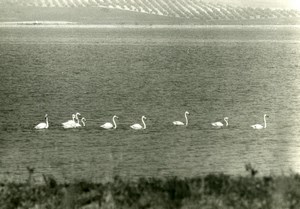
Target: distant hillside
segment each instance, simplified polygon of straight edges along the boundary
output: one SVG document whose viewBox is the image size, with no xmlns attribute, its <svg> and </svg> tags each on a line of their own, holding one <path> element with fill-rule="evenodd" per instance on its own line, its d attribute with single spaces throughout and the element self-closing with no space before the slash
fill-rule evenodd
<svg viewBox="0 0 300 209">
<path fill-rule="evenodd" d="M 294 10 L 241 7 L 216 3 L 210 3 L 200 0 L 2 0 L 0 3 L 0 21 L 18 20 L 22 20 L 22 15 L 25 20 L 57 20 L 68 21 L 72 20 L 78 22 L 110 23 L 127 24 L 129 19 L 129 23 L 133 23 L 140 24 L 140 22 L 144 23 L 144 19 L 149 23 L 161 23 L 159 22 L 171 24 L 177 21 L 184 24 L 189 23 L 196 24 L 219 23 L 223 24 L 235 22 L 244 23 L 270 23 L 279 24 L 282 22 L 289 22 L 292 24 L 298 24 L 300 17 L 300 11 Z M 107 14 L 98 14 L 98 12 L 103 13 Z M 101 16 L 105 19 L 100 20 Z"/>
</svg>

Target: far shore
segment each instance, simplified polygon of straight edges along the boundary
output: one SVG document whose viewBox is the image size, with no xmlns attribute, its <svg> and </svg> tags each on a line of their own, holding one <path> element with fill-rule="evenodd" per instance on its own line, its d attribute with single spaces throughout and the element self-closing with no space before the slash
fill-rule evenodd
<svg viewBox="0 0 300 209">
<path fill-rule="evenodd" d="M 0 22 L 0 25 L 8 25 L 6 26 L 15 25 L 64 25 L 77 24 L 76 22 L 60 21 L 3 21 L 5 22 Z"/>
<path fill-rule="evenodd" d="M 267 28 L 265 29 L 272 28 L 299 28 L 300 24 L 298 25 L 290 25 L 288 24 L 284 25 L 280 25 L 274 24 L 274 25 L 244 24 L 225 25 L 211 24 L 204 25 L 190 24 L 150 24 L 148 25 L 144 24 L 138 25 L 140 24 L 84 24 L 76 22 L 60 21 L 14 21 L 16 22 L 10 21 L 12 22 L 0 22 L 0 28 L 11 27 L 15 28 L 16 27 L 20 28 L 24 27 L 47 28 L 159 28 L 167 28 L 182 29 L 205 28 Z"/>
</svg>

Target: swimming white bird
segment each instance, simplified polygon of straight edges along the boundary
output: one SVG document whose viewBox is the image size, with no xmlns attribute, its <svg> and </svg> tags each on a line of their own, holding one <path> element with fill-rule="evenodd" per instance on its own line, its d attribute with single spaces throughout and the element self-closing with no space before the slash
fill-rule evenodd
<svg viewBox="0 0 300 209">
<path fill-rule="evenodd" d="M 176 125 L 181 125 L 179 126 L 186 125 L 187 127 L 188 123 L 188 120 L 187 115 L 189 115 L 189 112 L 187 111 L 186 110 L 185 115 L 186 123 L 184 124 L 183 122 L 179 121 L 174 121 L 173 124 Z"/>
<path fill-rule="evenodd" d="M 74 120 L 70 120 L 64 123 L 61 124 L 64 126 L 70 126 L 70 127 L 75 125 L 76 123 L 75 119 L 76 119 L 78 124 L 79 120 L 78 116 L 81 115 L 78 111 L 75 115 L 73 113 L 72 115 L 72 119 Z"/>
<path fill-rule="evenodd" d="M 221 122 L 215 122 L 210 124 L 213 126 L 216 127 L 222 127 L 225 125 Z M 226 123 L 226 128 L 228 125 L 228 117 L 225 117 L 224 120 Z"/>
<path fill-rule="evenodd" d="M 250 126 L 254 129 L 262 129 L 267 127 L 266 121 L 266 117 L 268 117 L 268 115 L 266 114 L 264 114 L 264 125 L 258 124 L 257 124 Z"/>
<path fill-rule="evenodd" d="M 105 129 L 113 129 L 111 128 L 116 129 L 117 128 L 116 121 L 115 123 L 115 118 L 119 119 L 118 118 L 115 114 L 112 119 L 113 123 L 113 124 L 108 122 L 100 126 L 101 127 Z"/>
<path fill-rule="evenodd" d="M 77 122 L 73 122 L 75 123 L 71 122 L 63 125 L 63 128 L 68 129 L 72 128 L 76 128 L 81 127 L 80 120 L 78 119 L 78 115 L 77 118 Z M 82 119 L 81 117 L 81 121 L 83 125 L 84 127 L 85 125 L 86 119 L 83 117 Z M 78 113 L 79 115 L 81 114 L 79 113 Z"/>
<path fill-rule="evenodd" d="M 44 123 L 39 123 L 39 124 L 35 126 L 35 129 L 48 129 L 49 125 L 48 120 L 48 116 L 46 113 L 45 118 L 46 122 Z"/>
<path fill-rule="evenodd" d="M 75 114 L 72 114 L 72 120 L 68 120 L 68 121 L 61 124 L 64 126 L 65 126 L 69 124 L 75 124 L 76 123 L 75 120 L 75 116 L 76 118 Z"/>
<path fill-rule="evenodd" d="M 134 124 L 130 126 L 131 128 L 137 130 L 142 129 L 146 129 L 146 125 L 144 121 L 144 119 L 148 119 L 144 116 L 142 116 L 141 121 L 142 119 L 143 127 L 139 124 Z"/>
</svg>

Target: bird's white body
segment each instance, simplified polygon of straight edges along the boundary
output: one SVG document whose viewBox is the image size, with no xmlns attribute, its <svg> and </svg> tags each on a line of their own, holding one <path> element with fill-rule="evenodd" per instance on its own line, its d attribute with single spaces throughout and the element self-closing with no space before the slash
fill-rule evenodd
<svg viewBox="0 0 300 209">
<path fill-rule="evenodd" d="M 68 121 L 61 124 L 64 126 L 65 126 L 69 124 L 75 124 L 76 123 L 75 120 L 75 116 L 76 118 L 75 114 L 72 114 L 72 120 L 68 120 Z"/>
<path fill-rule="evenodd" d="M 254 129 L 264 129 L 264 126 L 260 124 L 257 124 L 250 126 Z"/>
<path fill-rule="evenodd" d="M 81 115 L 81 114 L 77 112 L 76 114 L 72 114 L 72 119 L 74 120 L 70 120 L 64 123 L 62 123 L 63 127 L 66 128 L 72 128 L 76 127 L 76 124 L 79 123 L 79 119 L 78 116 Z M 76 118 L 77 122 L 75 120 Z"/>
<path fill-rule="evenodd" d="M 110 129 L 114 128 L 114 125 L 112 123 L 108 122 L 104 124 L 99 127 L 106 129 Z"/>
<path fill-rule="evenodd" d="M 179 121 L 174 121 L 173 124 L 176 125 L 181 126 L 185 125 L 183 122 Z"/>
<path fill-rule="evenodd" d="M 134 124 L 130 126 L 132 129 L 138 130 L 142 129 L 146 129 L 146 125 L 144 121 L 144 119 L 146 119 L 145 115 L 144 117 L 143 115 L 141 119 L 142 120 L 143 126 L 139 124 Z"/>
<path fill-rule="evenodd" d="M 264 114 L 264 125 L 258 124 L 257 124 L 250 126 L 254 129 L 263 129 L 267 127 L 266 119 L 267 115 L 268 114 Z"/>
<path fill-rule="evenodd" d="M 109 122 L 106 123 L 100 126 L 101 127 L 105 129 L 116 129 L 117 127 L 115 120 L 115 118 L 118 118 L 115 114 L 112 119 L 113 120 L 113 124 Z"/>
<path fill-rule="evenodd" d="M 215 122 L 211 124 L 213 125 L 211 126 L 219 127 L 223 127 L 225 125 L 221 122 Z"/>
<path fill-rule="evenodd" d="M 136 130 L 143 129 L 143 128 L 144 127 L 139 124 L 132 124 L 134 125 L 130 126 L 131 128 Z"/>
<path fill-rule="evenodd" d="M 80 123 L 79 122 L 75 124 L 74 127 L 75 128 L 77 128 L 82 127 Z"/>
<path fill-rule="evenodd" d="M 45 118 L 46 122 L 44 124 L 43 122 L 38 124 L 38 125 L 35 126 L 35 129 L 48 129 L 49 125 L 48 120 L 48 116 L 46 113 Z"/>
<path fill-rule="evenodd" d="M 225 125 L 221 122 L 215 122 L 210 124 L 215 127 L 220 127 L 220 128 L 224 126 Z M 228 117 L 225 117 L 224 120 L 226 124 L 227 127 L 228 125 Z"/>
<path fill-rule="evenodd" d="M 173 124 L 179 126 L 181 126 L 186 125 L 187 127 L 188 123 L 188 120 L 187 115 L 189 115 L 189 112 L 187 111 L 186 110 L 185 115 L 186 123 L 184 124 L 183 122 L 179 121 L 174 121 Z"/>
<path fill-rule="evenodd" d="M 68 129 L 72 128 L 76 128 L 76 122 L 74 123 L 68 123 L 63 125 L 63 128 Z"/>
<path fill-rule="evenodd" d="M 73 123 L 69 123 L 65 125 L 63 125 L 63 128 L 67 129 L 74 128 L 78 128 L 83 126 L 79 123 L 79 119 L 77 122 Z M 81 120 L 81 121 L 83 125 L 84 127 L 85 125 L 85 121 L 87 120 L 83 117 Z"/>
</svg>

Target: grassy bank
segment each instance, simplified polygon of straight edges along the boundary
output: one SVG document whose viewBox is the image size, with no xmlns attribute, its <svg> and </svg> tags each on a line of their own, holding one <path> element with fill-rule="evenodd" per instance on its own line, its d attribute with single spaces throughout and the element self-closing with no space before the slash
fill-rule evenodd
<svg viewBox="0 0 300 209">
<path fill-rule="evenodd" d="M 213 20 L 190 18 L 179 18 L 156 15 L 113 9 L 93 7 L 72 8 L 64 7 L 60 8 L 52 7 L 27 7 L 7 5 L 0 5 L 0 22 L 6 22 L 43 21 L 53 22 L 57 21 L 70 22 L 81 24 L 115 25 L 296 25 L 300 23 L 300 18 L 298 17 L 279 18 L 261 19 L 251 19 Z"/>
<path fill-rule="evenodd" d="M 99 183 L 93 183 L 86 181 L 79 181 L 71 183 L 59 183 L 52 177 L 48 176 L 44 176 L 44 183 L 38 185 L 31 183 L 30 176 L 27 183 L 22 183 L 4 182 L 0 183 L 0 205 L 1 209 L 21 208 L 42 209 L 63 209 L 74 208 L 87 209 L 137 208 L 175 208 L 194 209 L 198 208 L 209 209 L 247 209 L 273 209 L 300 208 L 300 175 L 296 174 L 285 176 L 275 176 L 255 177 L 255 172 L 249 171 L 249 175 L 237 177 L 221 174 L 212 174 L 201 177 L 189 178 L 182 179 L 175 177 L 163 178 L 141 178 L 137 181 L 125 180 L 119 177 L 115 177 L 114 181 L 103 184 Z"/>
</svg>

